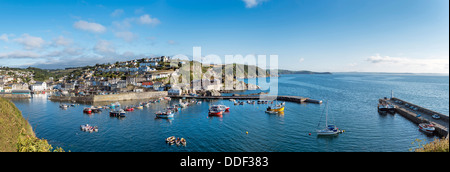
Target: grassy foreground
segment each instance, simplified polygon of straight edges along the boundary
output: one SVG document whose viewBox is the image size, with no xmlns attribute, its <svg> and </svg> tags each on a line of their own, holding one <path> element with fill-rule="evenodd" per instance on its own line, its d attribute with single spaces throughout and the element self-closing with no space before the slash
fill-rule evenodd
<svg viewBox="0 0 450 172">
<path fill-rule="evenodd" d="M 30 124 L 23 117 L 21 113 L 17 108 L 11 101 L 1 98 L 0 99 L 0 152 L 49 152 L 54 151 L 61 152 L 65 151 L 60 148 L 53 149 L 53 147 L 44 139 L 38 139 L 35 135 Z"/>
<path fill-rule="evenodd" d="M 421 147 L 417 149 L 415 149 L 415 152 L 449 152 L 449 139 L 448 137 L 444 139 L 435 139 L 434 141 L 424 145 L 420 145 L 420 142 L 419 144 Z M 416 141 L 419 142 L 421 141 Z"/>
</svg>

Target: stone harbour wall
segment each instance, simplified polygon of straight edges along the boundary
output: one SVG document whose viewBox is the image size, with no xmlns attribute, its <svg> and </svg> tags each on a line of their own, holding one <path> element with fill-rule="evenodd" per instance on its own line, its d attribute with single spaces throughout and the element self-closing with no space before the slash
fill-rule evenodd
<svg viewBox="0 0 450 172">
<path fill-rule="evenodd" d="M 66 96 L 51 96 L 49 99 L 53 101 L 73 102 L 84 103 L 104 102 L 121 101 L 131 100 L 150 99 L 164 97 L 168 95 L 168 91 L 161 91 L 157 92 L 148 92 L 134 93 L 136 92 L 129 93 L 125 93 L 106 95 L 81 96 L 80 97 Z"/>
</svg>

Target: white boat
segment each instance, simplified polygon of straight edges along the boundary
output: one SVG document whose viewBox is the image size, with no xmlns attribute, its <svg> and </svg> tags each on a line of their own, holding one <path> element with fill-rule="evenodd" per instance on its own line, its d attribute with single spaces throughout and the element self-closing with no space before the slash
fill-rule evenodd
<svg viewBox="0 0 450 172">
<path fill-rule="evenodd" d="M 157 118 L 172 118 L 174 117 L 174 113 L 171 111 L 169 110 L 165 112 L 157 112 L 156 115 Z"/>
<path fill-rule="evenodd" d="M 217 105 L 219 109 L 225 112 L 229 112 L 230 107 L 228 107 L 224 105 Z"/>
<path fill-rule="evenodd" d="M 96 132 L 98 132 L 98 127 L 96 126 L 91 126 L 88 124 L 84 125 L 82 125 L 80 126 L 82 131 L 88 132 L 92 132 L 91 133 L 95 131 Z"/>
<path fill-rule="evenodd" d="M 327 100 L 326 111 L 326 116 L 325 120 L 326 124 L 326 128 L 322 129 L 316 131 L 318 135 L 335 135 L 339 133 L 340 132 L 338 128 L 334 125 L 329 125 L 328 122 L 328 102 Z M 320 123 L 319 124 L 320 126 Z"/>
<path fill-rule="evenodd" d="M 435 126 L 433 124 L 427 123 L 423 123 L 419 124 L 419 129 L 422 131 L 429 133 L 433 133 L 435 130 Z"/>
<path fill-rule="evenodd" d="M 440 119 L 441 117 L 437 114 L 435 114 L 431 117 L 434 119 Z"/>
</svg>

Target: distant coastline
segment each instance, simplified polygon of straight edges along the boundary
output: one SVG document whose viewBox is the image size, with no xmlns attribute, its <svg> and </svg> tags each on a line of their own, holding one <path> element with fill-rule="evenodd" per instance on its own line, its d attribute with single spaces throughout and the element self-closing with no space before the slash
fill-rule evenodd
<svg viewBox="0 0 450 172">
<path fill-rule="evenodd" d="M 278 69 L 277 72 L 278 70 L 278 74 L 333 74 L 330 72 L 316 72 L 304 70 L 298 71 L 294 71 L 288 70 Z M 269 70 L 272 72 L 275 70 Z"/>
</svg>

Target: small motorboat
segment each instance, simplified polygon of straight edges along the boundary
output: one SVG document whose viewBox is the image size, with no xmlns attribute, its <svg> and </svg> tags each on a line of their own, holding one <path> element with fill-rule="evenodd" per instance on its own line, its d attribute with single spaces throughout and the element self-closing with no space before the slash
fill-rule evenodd
<svg viewBox="0 0 450 172">
<path fill-rule="evenodd" d="M 95 131 L 96 132 L 98 132 L 98 127 L 96 126 L 91 126 L 88 124 L 84 125 L 82 125 L 80 126 L 82 131 L 88 132 L 92 132 L 91 133 Z"/>
<path fill-rule="evenodd" d="M 218 105 L 221 110 L 225 112 L 229 112 L 230 107 L 228 107 L 224 105 Z"/>
<path fill-rule="evenodd" d="M 119 110 L 111 111 L 110 114 L 111 117 L 125 117 L 126 112 L 122 109 Z"/>
<path fill-rule="evenodd" d="M 134 108 L 130 107 L 126 107 L 125 110 L 126 111 L 134 111 Z"/>
<path fill-rule="evenodd" d="M 90 108 L 84 108 L 83 111 L 83 113 L 91 114 L 92 113 L 92 109 Z"/>
<path fill-rule="evenodd" d="M 172 142 L 173 141 L 176 139 L 175 136 L 171 136 L 171 137 L 166 138 L 166 143 Z"/>
<path fill-rule="evenodd" d="M 395 113 L 395 109 L 396 109 L 394 105 L 390 104 L 387 104 L 386 108 L 387 106 L 387 111 L 390 113 Z"/>
<path fill-rule="evenodd" d="M 136 109 L 143 109 L 143 106 L 137 106 Z"/>
<path fill-rule="evenodd" d="M 436 114 L 432 115 L 432 118 L 435 119 L 440 119 L 441 118 L 440 115 Z"/>
<path fill-rule="evenodd" d="M 385 104 L 378 104 L 378 112 L 388 112 L 389 110 L 388 111 L 388 106 Z"/>
<path fill-rule="evenodd" d="M 285 108 L 285 106 L 280 105 L 277 105 L 273 106 L 269 106 L 266 110 L 265 112 L 268 113 L 279 113 L 284 112 Z"/>
<path fill-rule="evenodd" d="M 65 104 L 60 104 L 60 108 L 66 110 L 67 110 L 67 109 L 69 106 Z"/>
<path fill-rule="evenodd" d="M 435 130 L 435 126 L 433 124 L 429 123 L 423 123 L 419 124 L 419 129 L 424 132 L 429 133 L 433 133 Z"/>
<path fill-rule="evenodd" d="M 166 144 L 167 142 L 170 146 L 171 145 L 175 144 L 176 139 L 175 136 L 171 136 L 171 137 L 166 138 Z"/>
<path fill-rule="evenodd" d="M 91 107 L 91 112 L 94 113 L 100 113 L 103 111 L 99 108 L 93 107 Z"/>
<path fill-rule="evenodd" d="M 217 106 L 212 106 L 209 110 L 209 116 L 215 116 L 222 117 L 223 111 Z"/>
<path fill-rule="evenodd" d="M 186 146 L 187 143 L 185 139 L 183 138 L 182 137 L 180 141 L 183 146 Z"/>
<path fill-rule="evenodd" d="M 181 141 L 180 138 L 177 138 L 175 142 L 177 146 L 180 146 L 181 145 Z"/>
<path fill-rule="evenodd" d="M 156 113 L 156 117 L 159 118 L 172 118 L 174 117 L 174 113 L 172 111 L 168 110 L 165 112 L 161 112 L 161 111 Z"/>
</svg>

